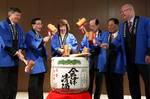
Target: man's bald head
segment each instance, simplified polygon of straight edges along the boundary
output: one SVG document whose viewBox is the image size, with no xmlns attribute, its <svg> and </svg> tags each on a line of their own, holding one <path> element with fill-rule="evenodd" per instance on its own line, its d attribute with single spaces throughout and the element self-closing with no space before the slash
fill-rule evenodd
<svg viewBox="0 0 150 99">
<path fill-rule="evenodd" d="M 131 19 L 131 18 L 135 16 L 135 12 L 134 8 L 132 4 L 124 4 L 121 8 L 121 16 L 123 20 L 127 21 Z"/>
</svg>

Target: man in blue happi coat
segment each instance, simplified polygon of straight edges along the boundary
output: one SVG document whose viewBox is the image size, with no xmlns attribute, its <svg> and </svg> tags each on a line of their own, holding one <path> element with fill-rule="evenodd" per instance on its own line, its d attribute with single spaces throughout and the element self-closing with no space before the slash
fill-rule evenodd
<svg viewBox="0 0 150 99">
<path fill-rule="evenodd" d="M 149 19 L 142 16 L 136 16 L 135 14 L 134 7 L 130 4 L 126 4 L 121 7 L 121 16 L 123 20 L 122 24 L 121 22 L 119 33 L 118 36 L 116 40 L 114 40 L 113 44 L 110 45 L 110 47 L 119 47 L 121 44 L 124 54 L 124 61 L 126 61 L 126 66 L 129 82 L 129 87 L 132 98 L 133 99 L 141 99 L 140 82 L 139 74 L 142 78 L 143 79 L 145 87 L 145 94 L 147 99 L 150 99 L 150 21 Z"/>
<path fill-rule="evenodd" d="M 23 59 L 24 57 L 22 53 L 21 52 L 22 49 L 24 49 L 24 38 L 23 31 L 21 27 L 18 23 L 21 17 L 21 13 L 20 9 L 14 7 L 10 7 L 8 11 L 8 17 L 4 20 L 0 21 L 0 36 L 2 40 L 3 43 L 1 47 L 0 64 L 0 99 L 14 99 L 16 98 L 18 81 L 18 73 L 19 59 Z"/>
<path fill-rule="evenodd" d="M 103 73 L 104 71 L 106 86 L 108 97 L 108 99 L 123 99 L 124 95 L 123 97 L 123 76 L 125 72 L 125 67 L 124 63 L 123 56 L 122 46 L 120 44 L 120 46 L 114 49 L 112 48 L 107 49 L 107 59 L 105 67 Z M 115 18 L 110 18 L 107 23 L 107 28 L 109 32 L 108 41 L 109 45 L 110 44 L 115 40 L 116 40 L 119 32 L 118 29 L 119 31 L 119 20 Z"/>
<path fill-rule="evenodd" d="M 100 47 L 102 43 L 107 43 L 108 41 L 107 39 L 109 34 L 108 32 L 104 32 L 100 30 L 100 24 L 98 19 L 92 19 L 92 21 L 91 19 L 89 23 L 89 27 L 91 30 L 93 34 L 94 32 L 95 37 L 96 38 L 91 41 L 90 42 L 87 36 L 88 35 L 84 35 L 84 36 L 81 42 L 81 49 L 79 50 L 83 51 L 84 48 L 88 48 L 90 53 L 91 53 L 90 57 L 89 58 L 89 62 L 90 68 L 89 66 L 90 70 L 89 68 L 90 76 L 90 81 L 89 92 L 91 95 L 92 97 L 93 91 L 93 83 L 96 83 L 95 84 L 96 87 L 95 88 L 94 99 L 99 99 L 100 97 L 101 92 L 102 76 L 102 71 L 106 62 L 106 49 Z M 94 82 L 94 78 L 95 78 L 95 82 Z"/>
<path fill-rule="evenodd" d="M 44 37 L 43 38 L 41 34 L 42 26 L 43 25 L 42 22 L 41 18 L 33 18 L 31 22 L 32 29 L 31 27 L 30 31 L 26 34 L 25 44 L 26 42 L 26 56 L 28 60 L 32 60 L 36 63 L 35 64 L 33 67 L 31 72 L 30 73 L 28 87 L 28 93 L 29 99 L 43 99 L 43 88 L 44 80 L 44 76 L 47 70 L 46 64 L 47 60 L 47 55 L 45 46 L 48 42 L 50 38 L 49 36 Z"/>
</svg>

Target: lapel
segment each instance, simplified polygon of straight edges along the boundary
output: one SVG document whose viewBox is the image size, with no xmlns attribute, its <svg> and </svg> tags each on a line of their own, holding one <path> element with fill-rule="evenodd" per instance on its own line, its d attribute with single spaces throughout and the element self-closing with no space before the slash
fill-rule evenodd
<svg viewBox="0 0 150 99">
<path fill-rule="evenodd" d="M 41 34 L 39 32 L 38 37 L 36 33 L 32 28 L 30 31 L 33 37 L 36 39 L 42 38 Z"/>
<path fill-rule="evenodd" d="M 7 35 L 11 35 L 11 38 L 13 36 L 12 31 L 10 27 L 11 27 L 11 23 L 9 19 L 7 18 L 4 22 L 4 28 L 6 29 L 4 29 L 7 34 Z M 18 39 L 20 35 L 20 34 L 19 30 L 20 32 L 19 26 L 20 25 L 16 24 L 16 30 L 18 34 Z"/>
<path fill-rule="evenodd" d="M 5 31 L 8 31 L 6 32 L 11 34 L 10 26 L 7 20 L 5 20 L 4 23 Z"/>
<path fill-rule="evenodd" d="M 66 42 L 69 35 L 69 33 L 67 33 L 64 38 L 63 41 L 60 35 L 59 33 L 58 36 L 59 43 L 61 47 L 67 43 L 68 42 Z"/>
<path fill-rule="evenodd" d="M 9 25 L 10 24 L 6 21 L 8 20 L 4 20 L 2 23 L 3 33 L 2 31 L 3 34 L 2 35 L 5 40 L 9 40 L 12 41 L 12 35 Z"/>
</svg>

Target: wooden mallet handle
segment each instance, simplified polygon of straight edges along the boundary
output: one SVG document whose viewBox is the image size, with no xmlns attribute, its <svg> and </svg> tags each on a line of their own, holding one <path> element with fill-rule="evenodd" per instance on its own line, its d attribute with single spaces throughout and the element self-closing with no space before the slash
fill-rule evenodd
<svg viewBox="0 0 150 99">
<path fill-rule="evenodd" d="M 32 60 L 30 60 L 27 62 L 27 66 L 25 68 L 25 72 L 30 72 L 35 64 L 36 63 Z"/>
</svg>

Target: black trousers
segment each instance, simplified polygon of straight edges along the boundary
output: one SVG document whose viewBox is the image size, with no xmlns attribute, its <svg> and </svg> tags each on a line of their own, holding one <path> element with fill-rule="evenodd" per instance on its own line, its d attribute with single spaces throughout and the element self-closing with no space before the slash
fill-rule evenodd
<svg viewBox="0 0 150 99">
<path fill-rule="evenodd" d="M 41 73 L 37 74 L 31 74 L 29 79 L 28 92 L 29 99 L 44 99 L 43 96 L 43 89 L 44 77 L 44 73 Z"/>
<path fill-rule="evenodd" d="M 108 99 L 124 99 L 123 96 L 123 74 L 119 74 L 111 72 L 107 72 L 103 74 L 105 75 L 106 86 L 108 97 Z"/>
<path fill-rule="evenodd" d="M 0 68 L 0 99 L 16 99 L 17 89 L 18 82 L 17 84 L 18 80 L 18 66 L 14 66 L 16 67 L 12 67 Z"/>
<path fill-rule="evenodd" d="M 94 99 L 99 99 L 100 98 L 101 90 L 103 88 L 101 88 L 103 76 L 102 77 L 103 74 L 99 72 L 99 71 L 96 66 L 97 66 L 98 60 L 98 55 L 91 55 L 90 58 L 90 81 L 89 92 L 92 98 L 93 90 L 93 86 L 95 83 L 95 86 Z M 95 77 L 95 81 L 94 83 L 94 79 Z"/>
<path fill-rule="evenodd" d="M 144 82 L 145 87 L 145 91 L 146 97 L 148 99 L 150 99 L 150 65 L 133 64 L 128 64 L 130 65 L 127 65 L 127 71 L 129 83 L 129 87 L 132 98 L 133 99 L 141 99 L 141 95 L 140 84 L 140 80 L 139 76 L 140 74 Z"/>
</svg>

